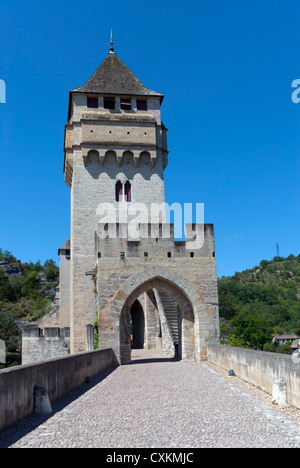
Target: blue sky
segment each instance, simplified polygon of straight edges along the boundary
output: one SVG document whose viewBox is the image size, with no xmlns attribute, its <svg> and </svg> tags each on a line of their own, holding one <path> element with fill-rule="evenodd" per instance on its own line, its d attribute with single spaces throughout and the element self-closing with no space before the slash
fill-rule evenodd
<svg viewBox="0 0 300 468">
<path fill-rule="evenodd" d="M 165 95 L 162 110 L 163 121 L 168 129 L 169 163 L 165 173 L 167 203 L 205 203 L 205 222 L 215 224 L 217 276 L 228 275 L 255 266 L 263 259 L 270 259 L 276 255 L 276 242 L 282 256 L 300 253 L 299 193 L 300 151 L 300 105 L 292 102 L 292 81 L 300 78 L 300 3 L 295 1 L 190 1 L 182 2 L 166 0 L 148 2 L 138 1 L 56 1 L 48 2 L 11 0 L 7 2 L 0 1 L 1 28 L 0 33 L 0 78 L 6 82 L 6 104 L 0 104 L 1 202 L 1 219 L 0 246 L 24 261 L 52 258 L 58 262 L 57 250 L 69 236 L 70 222 L 70 191 L 64 181 L 63 168 L 63 142 L 69 91 L 84 84 L 107 55 L 110 29 L 114 28 L 115 52 L 146 86 Z"/>
</svg>

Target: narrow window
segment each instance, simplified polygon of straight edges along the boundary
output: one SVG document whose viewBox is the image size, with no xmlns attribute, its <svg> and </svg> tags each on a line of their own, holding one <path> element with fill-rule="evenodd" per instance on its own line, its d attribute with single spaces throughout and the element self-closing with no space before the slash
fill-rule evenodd
<svg viewBox="0 0 300 468">
<path fill-rule="evenodd" d="M 147 100 L 138 99 L 137 102 L 137 110 L 147 110 Z"/>
<path fill-rule="evenodd" d="M 124 252 L 120 252 L 120 258 L 125 258 L 125 253 Z"/>
<path fill-rule="evenodd" d="M 148 252 L 144 252 L 144 257 L 148 257 Z"/>
<path fill-rule="evenodd" d="M 64 252 L 66 252 L 66 254 L 65 258 L 69 260 L 70 258 L 70 250 L 68 249 Z"/>
<path fill-rule="evenodd" d="M 124 110 L 131 110 L 131 99 L 127 99 L 121 98 L 120 104 L 120 108 Z"/>
<path fill-rule="evenodd" d="M 119 180 L 116 184 L 116 201 L 118 202 L 122 202 L 123 198 L 123 192 L 122 194 L 123 188 L 122 184 Z"/>
<path fill-rule="evenodd" d="M 129 181 L 128 180 L 125 184 L 125 201 L 129 202 L 133 201 L 131 199 L 131 185 Z"/>
<path fill-rule="evenodd" d="M 104 108 L 107 109 L 115 109 L 115 98 L 108 97 L 104 97 Z"/>
<path fill-rule="evenodd" d="M 190 257 L 193 258 L 194 256 L 194 252 L 190 252 Z"/>
<path fill-rule="evenodd" d="M 98 98 L 96 97 L 87 97 L 87 107 L 90 108 L 98 108 Z"/>
<path fill-rule="evenodd" d="M 169 259 L 171 256 L 171 252 L 168 252 L 167 255 Z"/>
</svg>

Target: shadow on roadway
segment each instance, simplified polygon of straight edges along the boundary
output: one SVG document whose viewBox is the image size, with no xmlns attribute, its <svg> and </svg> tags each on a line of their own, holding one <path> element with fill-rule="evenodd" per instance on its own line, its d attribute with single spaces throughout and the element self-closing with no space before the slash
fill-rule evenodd
<svg viewBox="0 0 300 468">
<path fill-rule="evenodd" d="M 94 387 L 114 372 L 119 367 L 115 366 L 102 372 L 91 379 L 91 383 L 85 383 L 63 396 L 58 400 L 51 402 L 52 409 L 52 413 L 45 415 L 32 414 L 20 421 L 10 428 L 0 433 L 0 448 L 8 448 L 20 439 L 25 436 L 59 412 L 75 400 Z"/>
<path fill-rule="evenodd" d="M 176 362 L 180 361 L 180 358 L 176 357 L 166 357 L 166 356 L 159 353 L 160 352 L 146 350 L 142 349 L 132 349 L 131 356 L 131 363 L 125 364 L 124 365 L 140 364 L 159 363 L 172 362 Z"/>
</svg>

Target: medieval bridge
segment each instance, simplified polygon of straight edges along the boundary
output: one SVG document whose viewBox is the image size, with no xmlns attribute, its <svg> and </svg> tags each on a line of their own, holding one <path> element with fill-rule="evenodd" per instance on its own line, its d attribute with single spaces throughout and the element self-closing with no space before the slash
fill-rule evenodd
<svg viewBox="0 0 300 468">
<path fill-rule="evenodd" d="M 7 447 L 266 447 L 300 447 L 299 429 L 299 360 L 286 356 L 228 347 L 219 345 L 219 319 L 214 227 L 202 219 L 195 224 L 185 224 L 185 241 L 176 239 L 174 226 L 168 222 L 168 207 L 165 201 L 165 171 L 168 161 L 167 129 L 160 118 L 164 95 L 144 86 L 115 53 L 112 40 L 109 54 L 85 84 L 70 91 L 67 123 L 65 127 L 64 158 L 65 181 L 72 190 L 70 238 L 59 249 L 60 281 L 55 313 L 44 316 L 36 326 L 23 331 L 22 365 L 0 371 L 0 446 Z M 280 383 L 280 401 L 298 409 L 288 411 L 271 403 L 274 382 Z M 127 230 L 131 221 L 139 212 L 138 225 L 133 236 Z M 98 344 L 101 349 L 94 350 L 94 323 L 99 323 Z M 106 217 L 100 209 L 103 205 L 116 215 Z M 188 163 L 189 154 L 182 154 L 182 164 Z M 45 414 L 37 413 L 45 399 L 49 404 L 41 408 Z M 161 207 L 157 215 L 152 213 L 153 205 Z M 233 369 L 236 377 L 228 377 L 228 369 Z"/>
<path fill-rule="evenodd" d="M 248 447 L 300 448 L 299 410 L 291 406 L 283 407 L 272 404 L 272 397 L 237 377 L 230 377 L 227 371 L 209 362 L 187 362 L 168 359 L 157 352 L 139 349 L 132 351 L 132 364 L 109 368 L 60 398 L 51 402 L 51 414 L 33 414 L 0 433 L 0 447 L 55 448 L 91 448 L 95 447 L 118 448 L 196 448 L 225 447 L 229 448 Z M 52 361 L 20 367 L 20 369 L 1 371 L 0 376 L 1 397 L 3 402 L 2 383 L 13 384 L 13 374 L 19 378 L 19 387 L 26 383 L 26 378 L 36 378 L 39 383 L 35 368 L 45 384 L 47 368 L 52 374 L 55 368 L 62 386 L 66 379 L 58 362 Z M 86 354 L 63 358 L 56 360 L 68 365 L 76 380 L 76 369 L 80 365 L 82 370 L 86 364 L 86 371 L 91 371 L 94 364 L 94 358 L 107 351 L 96 351 Z M 1 408 L 1 418 L 13 412 L 13 400 L 7 397 L 6 411 Z M 48 380 L 50 393 L 55 391 Z M 9 393 L 16 393 L 13 385 Z"/>
</svg>

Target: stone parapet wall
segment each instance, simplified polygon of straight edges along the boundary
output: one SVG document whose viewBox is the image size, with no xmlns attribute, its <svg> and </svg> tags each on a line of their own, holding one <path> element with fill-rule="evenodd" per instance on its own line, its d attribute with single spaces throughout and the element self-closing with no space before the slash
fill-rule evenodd
<svg viewBox="0 0 300 468">
<path fill-rule="evenodd" d="M 110 368 L 115 365 L 115 358 L 111 349 L 99 350 L 46 361 L 42 363 L 18 366 L 11 368 L 0 370 L 0 431 L 3 431 L 34 412 L 34 392 L 35 386 L 40 386 L 45 387 L 51 402 L 56 400 L 84 383 L 87 377 L 93 377 Z"/>
<path fill-rule="evenodd" d="M 292 356 L 240 348 L 231 347 L 223 345 L 208 344 L 208 352 L 207 357 L 209 361 L 227 370 L 233 369 L 235 375 L 266 392 L 272 395 L 273 385 L 274 381 L 278 379 L 282 379 L 286 382 L 287 396 L 287 402 L 296 408 L 300 408 L 300 359 L 296 363 Z"/>
</svg>

